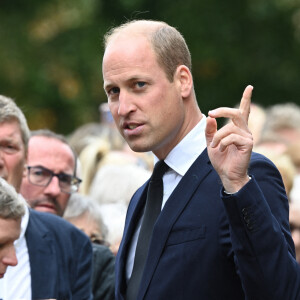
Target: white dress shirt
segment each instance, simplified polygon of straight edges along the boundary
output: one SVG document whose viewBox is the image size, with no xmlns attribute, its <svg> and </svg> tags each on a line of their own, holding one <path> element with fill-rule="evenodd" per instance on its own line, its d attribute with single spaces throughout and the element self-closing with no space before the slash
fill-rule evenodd
<svg viewBox="0 0 300 300">
<path fill-rule="evenodd" d="M 173 148 L 164 161 L 170 168 L 163 177 L 164 192 L 163 194 L 162 209 L 170 196 L 182 178 L 194 162 L 203 151 L 206 147 L 205 129 L 206 125 L 206 118 L 203 114 L 201 121 Z M 128 256 L 126 264 L 126 276 L 127 282 L 131 275 L 133 268 L 135 252 L 137 244 L 138 237 L 140 230 L 141 226 L 142 218 L 138 222 L 137 228 L 132 238 Z M 159 159 L 154 155 L 154 163 L 156 163 Z"/>
<path fill-rule="evenodd" d="M 10 266 L 8 267 L 4 276 L 0 281 L 0 299 L 7 300 L 31 300 L 31 278 L 29 257 L 25 234 L 27 227 L 29 219 L 29 210 L 25 200 L 21 195 L 18 196 L 23 199 L 25 207 L 25 214 L 22 218 L 21 225 L 21 230 L 20 237 L 14 242 L 15 246 L 18 263 L 16 266 L 12 267 Z"/>
</svg>

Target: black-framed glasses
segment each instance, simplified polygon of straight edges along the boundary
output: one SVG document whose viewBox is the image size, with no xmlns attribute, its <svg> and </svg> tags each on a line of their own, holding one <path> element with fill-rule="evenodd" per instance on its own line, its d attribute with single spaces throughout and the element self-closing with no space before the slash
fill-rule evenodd
<svg viewBox="0 0 300 300">
<path fill-rule="evenodd" d="M 78 191 L 79 185 L 80 184 L 82 180 L 72 175 L 67 174 L 63 173 L 55 173 L 52 171 L 46 168 L 39 166 L 27 166 L 28 172 L 28 179 L 31 184 L 44 187 L 48 186 L 54 176 L 58 178 L 59 182 L 59 186 L 61 191 L 62 192 L 70 194 Z"/>
</svg>

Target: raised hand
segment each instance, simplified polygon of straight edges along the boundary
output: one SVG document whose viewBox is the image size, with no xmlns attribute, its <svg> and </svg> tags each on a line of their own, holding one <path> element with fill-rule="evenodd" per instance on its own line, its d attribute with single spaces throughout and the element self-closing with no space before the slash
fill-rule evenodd
<svg viewBox="0 0 300 300">
<path fill-rule="evenodd" d="M 222 107 L 211 111 L 208 114 L 206 130 L 206 138 L 208 153 L 210 159 L 213 166 L 219 175 L 223 184 L 225 191 L 229 193 L 235 193 L 245 185 L 249 180 L 247 172 L 248 167 L 253 146 L 253 140 L 252 135 L 248 128 L 248 120 L 250 112 L 250 106 L 253 87 L 249 85 L 245 89 L 238 109 Z M 229 123 L 220 129 L 218 131 L 216 119 L 221 117 L 232 119 Z"/>
</svg>

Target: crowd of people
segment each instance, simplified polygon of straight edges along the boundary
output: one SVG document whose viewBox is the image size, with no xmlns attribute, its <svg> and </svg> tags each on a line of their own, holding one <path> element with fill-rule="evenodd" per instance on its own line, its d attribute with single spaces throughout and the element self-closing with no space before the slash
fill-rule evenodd
<svg viewBox="0 0 300 300">
<path fill-rule="evenodd" d="M 97 300 L 124 299 L 299 299 L 300 268 L 294 262 L 300 263 L 300 107 L 294 103 L 277 104 L 265 108 L 254 103 L 250 105 L 252 86 L 246 88 L 239 107 L 234 109 L 224 108 L 209 112 L 207 118 L 199 109 L 193 87 L 190 54 L 183 38 L 177 30 L 163 22 L 145 21 L 133 21 L 112 30 L 106 35 L 103 63 L 104 88 L 108 97 L 108 103 L 100 105 L 101 118 L 98 123 L 85 124 L 66 137 L 43 128 L 30 132 L 25 116 L 14 100 L 3 95 L 0 99 L 0 299 L 93 299 Z M 150 237 L 145 238 L 148 201 L 147 191 L 152 172 L 162 159 L 168 166 L 163 176 L 164 193 L 160 205 L 161 213 L 151 226 Z M 230 121 L 217 131 L 215 119 L 225 116 Z M 171 55 L 173 42 L 180 49 Z M 128 49 L 126 56 L 122 49 Z"/>
<path fill-rule="evenodd" d="M 0 151 L 1 183 L 0 188 L 1 202 L 1 233 L 0 237 L 1 251 L 1 268 L 0 299 L 114 299 L 114 276 L 115 258 L 122 235 L 125 220 L 126 208 L 135 189 L 150 177 L 151 161 L 150 156 L 136 155 L 124 147 L 124 142 L 115 128 L 106 128 L 112 134 L 109 138 L 99 129 L 97 140 L 89 142 L 82 150 L 83 153 L 89 147 L 94 150 L 84 160 L 74 141 L 82 142 L 82 138 L 67 137 L 46 129 L 30 131 L 24 114 L 12 99 L 5 96 L 0 96 Z M 113 143 L 112 135 L 118 140 L 119 146 Z M 106 145 L 106 149 L 99 147 L 99 141 Z M 81 184 L 90 180 L 90 186 Z M 6 230 L 9 224 L 10 230 Z"/>
</svg>

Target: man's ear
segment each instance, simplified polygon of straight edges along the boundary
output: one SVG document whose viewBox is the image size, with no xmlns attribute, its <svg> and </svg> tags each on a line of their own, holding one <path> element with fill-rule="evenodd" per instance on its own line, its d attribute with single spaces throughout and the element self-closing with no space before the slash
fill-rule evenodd
<svg viewBox="0 0 300 300">
<path fill-rule="evenodd" d="M 189 97 L 193 89 L 193 80 L 192 75 L 189 69 L 189 68 L 184 65 L 181 65 L 177 67 L 175 75 L 180 84 L 181 94 L 182 98 L 186 98 Z"/>
</svg>

